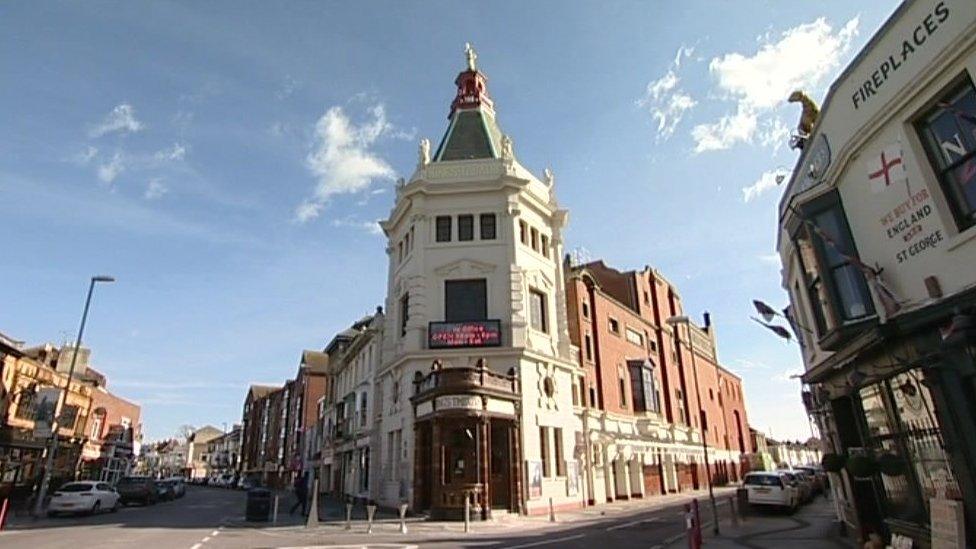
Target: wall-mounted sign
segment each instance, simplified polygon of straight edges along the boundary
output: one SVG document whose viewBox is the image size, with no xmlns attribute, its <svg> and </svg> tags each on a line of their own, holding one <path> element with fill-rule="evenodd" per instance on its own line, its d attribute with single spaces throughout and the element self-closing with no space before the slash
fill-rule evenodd
<svg viewBox="0 0 976 549">
<path fill-rule="evenodd" d="M 809 152 L 806 154 L 805 161 L 796 177 L 796 189 L 793 194 L 799 194 L 813 187 L 822 182 L 827 168 L 829 167 L 831 160 L 831 148 L 825 135 L 821 133 L 817 135 L 813 142 L 807 145 Z"/>
<path fill-rule="evenodd" d="M 442 322 L 430 322 L 428 330 L 428 347 L 432 349 L 447 348 L 486 347 L 501 346 L 501 324 L 499 320 L 478 320 L 476 321 Z"/>
<path fill-rule="evenodd" d="M 526 461 L 526 466 L 528 493 L 529 499 L 534 499 L 542 497 L 542 479 L 543 473 L 541 461 Z"/>
<path fill-rule="evenodd" d="M 60 396 L 61 388 L 56 388 L 46 387 L 38 390 L 34 396 L 35 402 L 34 428 L 33 433 L 35 438 L 48 438 L 52 436 L 53 432 L 53 425 L 57 404 Z"/>
<path fill-rule="evenodd" d="M 438 410 L 449 409 L 463 409 L 482 410 L 482 400 L 479 396 L 471 395 L 453 395 L 440 397 L 436 398 L 436 406 Z"/>
</svg>

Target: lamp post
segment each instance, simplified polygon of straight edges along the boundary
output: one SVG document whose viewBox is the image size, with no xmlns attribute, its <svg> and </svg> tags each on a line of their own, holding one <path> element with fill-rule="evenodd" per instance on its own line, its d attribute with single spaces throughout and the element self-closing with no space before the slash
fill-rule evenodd
<svg viewBox="0 0 976 549">
<path fill-rule="evenodd" d="M 35 517 L 42 513 L 44 500 L 47 494 L 55 457 L 58 447 L 58 432 L 60 428 L 58 416 L 62 407 L 67 400 L 76 363 L 88 314 L 94 287 L 97 282 L 111 283 L 115 281 L 114 277 L 101 275 L 92 277 L 90 283 L 69 369 L 67 381 L 64 391 L 60 393 L 55 410 L 55 416 L 52 420 L 52 431 L 48 446 L 44 472 L 35 503 L 34 512 Z"/>
<path fill-rule="evenodd" d="M 709 492 L 709 496 L 713 517 L 713 530 L 715 535 L 719 535 L 719 524 L 716 501 L 714 496 L 710 470 L 706 437 L 706 417 L 701 402 L 701 395 L 696 363 L 693 340 L 690 327 L 691 321 L 686 315 L 677 315 L 671 317 L 666 320 L 667 324 L 675 328 L 679 325 L 684 324 L 688 333 L 688 344 L 691 355 L 691 360 L 695 385 L 696 395 L 699 411 L 699 415 L 702 431 L 702 445 L 705 468 L 705 474 Z M 681 338 L 676 329 L 676 340 L 680 349 Z"/>
</svg>

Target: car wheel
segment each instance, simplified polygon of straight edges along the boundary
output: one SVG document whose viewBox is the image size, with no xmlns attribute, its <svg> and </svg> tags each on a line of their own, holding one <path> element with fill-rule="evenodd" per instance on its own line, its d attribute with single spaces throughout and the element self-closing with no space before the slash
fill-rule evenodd
<svg viewBox="0 0 976 549">
<path fill-rule="evenodd" d="M 90 511 L 90 514 L 94 515 L 100 512 L 100 501 L 95 501 Z"/>
</svg>

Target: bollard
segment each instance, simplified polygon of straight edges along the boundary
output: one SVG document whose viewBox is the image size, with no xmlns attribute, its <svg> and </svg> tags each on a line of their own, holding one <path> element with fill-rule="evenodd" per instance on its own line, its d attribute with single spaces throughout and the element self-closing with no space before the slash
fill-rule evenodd
<svg viewBox="0 0 976 549">
<path fill-rule="evenodd" d="M 366 534 L 372 534 L 372 529 L 374 517 L 377 507 L 375 504 L 367 505 L 367 529 Z"/>
<path fill-rule="evenodd" d="M 553 498 L 549 496 L 548 502 L 549 500 L 549 518 L 550 522 L 556 522 L 555 510 L 554 509 Z"/>
<path fill-rule="evenodd" d="M 346 503 L 346 519 L 345 530 L 351 530 L 351 518 L 353 506 L 351 503 Z"/>
<path fill-rule="evenodd" d="M 409 505 L 405 503 L 401 503 L 399 507 L 400 525 L 400 534 L 407 534 L 407 527 L 405 521 L 405 515 Z"/>
<path fill-rule="evenodd" d="M 279 496 L 276 492 L 274 499 L 272 522 L 273 525 L 276 525 L 278 516 L 279 506 Z"/>
<path fill-rule="evenodd" d="M 9 503 L 9 499 L 5 498 L 3 501 L 2 506 L 0 506 L 0 531 L 4 530 L 8 509 Z"/>
<path fill-rule="evenodd" d="M 311 528 L 318 527 L 319 523 L 318 508 L 318 496 L 319 480 L 315 479 L 313 486 L 313 491 L 312 498 L 306 523 L 306 528 Z"/>
<path fill-rule="evenodd" d="M 470 498 L 466 496 L 465 498 L 464 513 L 464 532 L 467 533 L 470 531 Z"/>
<path fill-rule="evenodd" d="M 730 497 L 728 501 L 729 501 L 729 505 L 731 518 L 731 524 L 733 528 L 738 528 L 738 516 L 737 503 L 735 497 Z"/>
</svg>

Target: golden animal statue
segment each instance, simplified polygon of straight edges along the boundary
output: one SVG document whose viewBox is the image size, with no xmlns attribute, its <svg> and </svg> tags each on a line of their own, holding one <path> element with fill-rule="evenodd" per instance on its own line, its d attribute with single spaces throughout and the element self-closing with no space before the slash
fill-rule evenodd
<svg viewBox="0 0 976 549">
<path fill-rule="evenodd" d="M 798 132 L 801 136 L 806 137 L 810 135 L 815 124 L 819 116 L 819 109 L 812 99 L 803 92 L 798 90 L 792 93 L 788 98 L 788 102 L 793 103 L 799 102 L 802 106 L 802 112 L 799 124 L 797 125 Z"/>
</svg>

